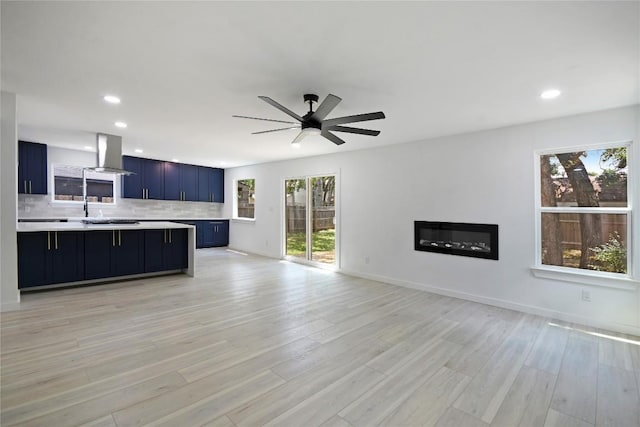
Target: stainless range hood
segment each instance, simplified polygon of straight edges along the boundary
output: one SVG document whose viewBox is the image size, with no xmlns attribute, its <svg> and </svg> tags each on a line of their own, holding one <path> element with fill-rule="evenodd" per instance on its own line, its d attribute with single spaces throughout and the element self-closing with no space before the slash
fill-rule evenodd
<svg viewBox="0 0 640 427">
<path fill-rule="evenodd" d="M 120 136 L 98 133 L 97 136 L 97 167 L 87 167 L 86 170 L 104 173 L 112 173 L 120 175 L 129 175 L 133 173 L 122 169 L 122 139 Z"/>
</svg>

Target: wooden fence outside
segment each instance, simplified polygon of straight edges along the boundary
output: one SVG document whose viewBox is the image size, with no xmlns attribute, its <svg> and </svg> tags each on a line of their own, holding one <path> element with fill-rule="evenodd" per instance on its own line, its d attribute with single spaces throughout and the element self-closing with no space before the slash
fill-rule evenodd
<svg viewBox="0 0 640 427">
<path fill-rule="evenodd" d="M 579 221 L 579 214 L 565 214 L 560 214 L 560 228 L 561 244 L 564 249 L 581 249 L 581 229 Z M 617 232 L 623 240 L 626 240 L 626 215 L 601 214 L 600 224 L 601 236 L 602 239 L 601 244 L 606 243 L 611 235 Z"/>
<path fill-rule="evenodd" d="M 286 219 L 287 233 L 292 233 L 305 232 L 306 228 L 306 207 L 302 206 L 286 206 Z M 331 229 L 335 228 L 334 220 L 335 216 L 335 207 L 318 207 L 313 209 L 312 214 L 313 221 L 312 232 Z"/>
</svg>

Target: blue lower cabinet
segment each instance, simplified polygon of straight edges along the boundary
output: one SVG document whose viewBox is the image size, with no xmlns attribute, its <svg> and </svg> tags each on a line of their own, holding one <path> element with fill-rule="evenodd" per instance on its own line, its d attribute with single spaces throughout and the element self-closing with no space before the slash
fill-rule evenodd
<svg viewBox="0 0 640 427">
<path fill-rule="evenodd" d="M 168 229 L 168 243 L 164 245 L 163 261 L 166 270 L 184 269 L 188 267 L 188 233 L 187 229 Z"/>
<path fill-rule="evenodd" d="M 85 232 L 85 277 L 88 280 L 144 273 L 144 230 L 106 230 Z"/>
<path fill-rule="evenodd" d="M 52 248 L 50 252 L 51 256 L 49 259 L 51 267 L 50 268 L 52 284 L 80 281 L 84 280 L 85 276 L 84 271 L 84 232 L 64 231 L 66 232 L 50 232 L 52 242 L 51 243 Z"/>
<path fill-rule="evenodd" d="M 139 274 L 144 272 L 144 230 L 114 230 L 116 239 L 116 244 L 113 249 L 111 259 L 113 276 L 117 276 Z"/>
<path fill-rule="evenodd" d="M 215 247 L 228 246 L 229 242 L 229 220 L 213 220 L 211 221 L 198 221 L 197 227 L 200 228 L 197 230 L 199 243 L 197 247 Z"/>
<path fill-rule="evenodd" d="M 50 278 L 47 272 L 47 258 L 49 257 L 50 249 L 47 244 L 50 242 L 50 232 L 28 232 L 26 233 L 18 233 L 18 287 L 21 289 L 36 286 L 40 286 L 50 284 Z"/>
<path fill-rule="evenodd" d="M 71 231 L 59 232 L 48 231 L 50 232 L 18 233 L 18 287 L 21 289 L 30 287 L 79 281 L 84 280 L 84 233 Z"/>
<path fill-rule="evenodd" d="M 154 272 L 172 270 L 184 269 L 188 267 L 188 229 L 164 229 L 160 230 L 145 230 L 145 272 Z"/>
<path fill-rule="evenodd" d="M 89 231 L 85 233 L 85 278 L 88 280 L 112 277 L 112 251 L 115 241 L 115 234 L 112 230 L 106 231 Z"/>
</svg>

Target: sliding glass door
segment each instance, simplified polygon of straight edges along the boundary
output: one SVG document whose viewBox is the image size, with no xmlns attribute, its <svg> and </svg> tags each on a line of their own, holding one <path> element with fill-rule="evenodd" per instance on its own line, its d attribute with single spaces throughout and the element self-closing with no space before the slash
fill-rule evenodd
<svg viewBox="0 0 640 427">
<path fill-rule="evenodd" d="M 285 256 L 296 259 L 326 264 L 336 264 L 336 175 L 325 175 L 285 180 Z"/>
</svg>

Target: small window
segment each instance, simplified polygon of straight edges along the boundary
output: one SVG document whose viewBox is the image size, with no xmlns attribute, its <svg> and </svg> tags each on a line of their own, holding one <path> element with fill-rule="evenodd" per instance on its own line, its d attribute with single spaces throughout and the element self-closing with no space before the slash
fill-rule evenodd
<svg viewBox="0 0 640 427">
<path fill-rule="evenodd" d="M 76 202 L 83 203 L 83 168 L 74 166 L 53 165 L 53 196 L 55 201 Z M 115 186 L 115 175 L 111 174 L 86 171 L 87 199 L 89 203 L 115 204 L 114 190 Z"/>
<path fill-rule="evenodd" d="M 539 265 L 622 274 L 627 275 L 631 272 L 631 259 L 627 256 L 628 248 L 632 248 L 630 224 L 631 212 L 627 189 L 629 166 L 627 157 L 629 144 L 570 150 L 539 154 L 540 191 L 537 217 L 539 233 L 538 247 Z"/>
<path fill-rule="evenodd" d="M 236 218 L 251 219 L 255 219 L 255 179 L 244 179 L 236 181 Z"/>
</svg>

